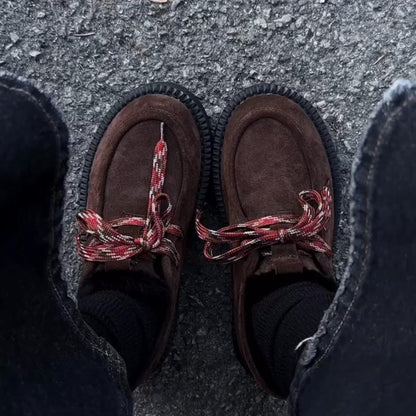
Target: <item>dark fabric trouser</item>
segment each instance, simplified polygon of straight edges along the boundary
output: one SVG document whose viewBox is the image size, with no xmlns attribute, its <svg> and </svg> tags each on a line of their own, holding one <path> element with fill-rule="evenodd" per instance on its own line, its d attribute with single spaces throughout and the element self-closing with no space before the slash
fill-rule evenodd
<svg viewBox="0 0 416 416">
<path fill-rule="evenodd" d="M 416 332 L 415 328 L 416 316 L 415 296 L 416 290 L 416 226 L 415 203 L 416 177 L 416 81 L 400 80 L 387 92 L 372 118 L 368 130 L 355 160 L 350 194 L 351 202 L 350 221 L 352 234 L 347 268 L 330 308 L 321 323 L 314 340 L 308 344 L 298 364 L 297 372 L 291 386 L 290 399 L 292 414 L 306 416 L 338 415 L 343 416 L 406 416 L 415 413 L 414 394 L 416 390 Z"/>
<path fill-rule="evenodd" d="M 53 107 L 38 91 L 24 82 L 3 74 L 0 78 L 0 204 L 3 236 L 0 249 L 0 414 L 9 416 L 26 415 L 131 415 L 132 405 L 124 363 L 110 345 L 93 333 L 81 318 L 62 279 L 59 261 L 59 250 L 63 205 L 63 181 L 66 168 L 67 148 L 67 131 Z M 373 182 L 362 180 L 364 175 L 371 177 L 379 168 L 368 162 L 380 149 L 370 141 L 364 149 L 356 179 L 359 193 L 352 193 L 355 204 L 354 252 L 350 274 L 344 278 L 333 305 L 321 324 L 315 339 L 309 342 L 301 358 L 291 393 L 291 413 L 298 415 L 403 415 L 412 413 L 412 392 L 416 387 L 413 375 L 415 346 L 413 297 L 416 290 L 414 256 L 408 250 L 416 245 L 414 234 L 416 227 L 412 205 L 406 200 L 416 182 L 415 174 L 404 175 L 416 158 L 415 148 L 410 132 L 415 132 L 416 86 L 409 83 L 401 86 L 387 98 L 383 116 L 375 119 L 369 137 L 379 134 L 378 125 L 383 124 L 383 132 L 388 138 L 395 134 L 401 141 L 398 148 L 386 139 L 388 155 L 384 161 L 390 180 L 376 174 Z M 378 208 L 382 206 L 384 184 L 388 204 L 398 211 L 391 226 L 382 227 L 389 218 L 387 209 L 382 209 L 371 215 L 363 208 L 374 198 Z M 371 258 L 363 257 L 361 274 L 353 266 L 359 262 L 363 243 L 373 236 L 374 232 L 382 260 L 371 251 Z M 385 241 L 392 241 L 402 255 L 402 269 L 398 262 L 391 266 L 396 250 L 386 251 Z M 393 188 L 394 171 L 400 180 L 393 197 L 389 192 Z M 402 116 L 408 128 L 403 129 L 393 114 Z M 389 309 L 385 303 L 388 293 L 395 294 Z M 397 149 L 406 152 L 401 164 Z M 372 269 L 377 271 L 379 280 L 372 280 Z M 370 196 L 366 196 L 367 186 L 373 186 Z M 401 308 L 393 302 L 398 299 Z"/>
<path fill-rule="evenodd" d="M 0 210 L 2 222 L 2 234 L 0 255 L 0 416 L 58 415 L 119 416 L 132 414 L 132 403 L 123 362 L 116 352 L 102 339 L 98 338 L 82 320 L 73 301 L 68 297 L 66 285 L 61 276 L 59 253 L 63 207 L 64 180 L 67 160 L 67 130 L 56 111 L 46 98 L 30 85 L 4 74 L 0 79 Z"/>
</svg>

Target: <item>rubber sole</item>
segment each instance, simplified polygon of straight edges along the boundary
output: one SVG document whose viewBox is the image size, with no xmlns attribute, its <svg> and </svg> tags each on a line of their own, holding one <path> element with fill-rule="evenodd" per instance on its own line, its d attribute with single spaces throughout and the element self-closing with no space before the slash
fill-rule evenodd
<svg viewBox="0 0 416 416">
<path fill-rule="evenodd" d="M 230 118 L 235 109 L 246 100 L 254 96 L 267 94 L 280 95 L 289 98 L 298 104 L 306 113 L 313 122 L 321 137 L 327 153 L 332 173 L 334 192 L 334 206 L 335 224 L 334 229 L 336 230 L 339 222 L 341 203 L 339 164 L 334 143 L 327 127 L 317 110 L 312 104 L 296 92 L 286 87 L 282 87 L 274 84 L 260 84 L 248 88 L 242 91 L 231 99 L 223 111 L 218 120 L 213 141 L 212 166 L 212 177 L 213 185 L 217 207 L 220 212 L 223 222 L 227 223 L 226 211 L 224 202 L 221 177 L 222 177 L 221 161 L 224 136 L 227 125 Z"/>
<path fill-rule="evenodd" d="M 314 339 L 308 342 L 300 361 L 290 394 L 291 414 L 303 416 L 339 415 L 346 416 L 382 416 L 414 414 L 416 338 L 414 327 L 416 316 L 414 297 L 416 290 L 416 218 L 414 214 L 416 175 L 414 168 L 416 153 L 414 134 L 416 127 L 416 82 L 404 81 L 398 83 L 385 95 L 385 99 L 374 116 L 364 141 L 355 159 L 350 195 L 351 199 L 350 212 L 352 228 L 349 263 L 333 302 L 321 323 Z"/>
<path fill-rule="evenodd" d="M 104 117 L 97 130 L 92 140 L 86 155 L 80 183 L 79 194 L 79 204 L 82 210 L 86 208 L 89 182 L 89 177 L 96 150 L 105 131 L 118 112 L 130 102 L 137 98 L 147 95 L 156 94 L 163 94 L 175 98 L 184 104 L 190 111 L 197 125 L 201 140 L 201 170 L 196 207 L 200 208 L 204 205 L 210 182 L 211 168 L 211 132 L 210 121 L 203 106 L 197 97 L 189 91 L 179 85 L 172 83 L 161 83 L 163 82 L 143 85 L 131 91 L 117 101 Z"/>
</svg>

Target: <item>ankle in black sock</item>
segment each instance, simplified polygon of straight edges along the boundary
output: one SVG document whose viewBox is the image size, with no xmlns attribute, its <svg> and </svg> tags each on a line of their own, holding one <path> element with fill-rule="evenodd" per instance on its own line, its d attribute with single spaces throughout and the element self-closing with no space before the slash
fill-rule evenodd
<svg viewBox="0 0 416 416">
<path fill-rule="evenodd" d="M 253 332 L 259 355 L 271 378 L 278 388 L 279 393 L 285 398 L 288 394 L 301 350 L 295 350 L 299 343 L 315 333 L 326 309 L 330 306 L 334 295 L 330 290 L 315 282 L 305 281 L 287 285 L 274 291 L 255 304 L 252 309 L 252 318 Z"/>
<path fill-rule="evenodd" d="M 79 309 L 85 320 L 99 336 L 104 337 L 117 351 L 125 361 L 130 385 L 133 386 L 138 377 L 145 367 L 156 342 L 162 320 L 157 306 L 148 301 L 145 297 L 141 298 L 137 296 L 133 298 L 119 291 L 111 290 L 103 290 L 84 297 L 79 300 Z"/>
</svg>

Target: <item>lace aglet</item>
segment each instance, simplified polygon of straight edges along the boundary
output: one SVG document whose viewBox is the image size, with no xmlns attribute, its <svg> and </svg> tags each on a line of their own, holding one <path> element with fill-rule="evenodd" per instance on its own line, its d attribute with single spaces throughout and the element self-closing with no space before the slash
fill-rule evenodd
<svg viewBox="0 0 416 416">
<path fill-rule="evenodd" d="M 160 129 L 160 137 L 163 141 L 164 139 L 164 122 L 161 122 Z"/>
</svg>

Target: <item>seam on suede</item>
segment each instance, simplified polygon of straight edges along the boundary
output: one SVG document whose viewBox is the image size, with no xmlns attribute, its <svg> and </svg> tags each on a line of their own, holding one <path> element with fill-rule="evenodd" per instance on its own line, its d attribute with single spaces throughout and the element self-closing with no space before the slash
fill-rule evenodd
<svg viewBox="0 0 416 416">
<path fill-rule="evenodd" d="M 187 175 L 182 175 L 182 180 L 180 189 L 174 205 L 173 204 L 174 215 L 175 217 L 176 211 L 177 201 L 183 199 L 184 189 L 184 177 Z M 181 149 L 181 160 L 182 174 L 184 169 L 184 156 L 186 153 L 183 148 L 180 144 L 180 140 L 176 140 L 179 145 L 178 147 Z M 171 115 L 173 114 L 165 110 L 153 107 L 151 105 L 147 105 L 150 109 L 161 112 L 164 116 Z M 112 160 L 123 138 L 133 127 L 137 125 L 137 123 L 128 130 L 125 133 L 120 139 L 117 144 L 116 148 L 115 148 L 111 158 Z M 104 188 L 102 204 L 102 208 L 103 210 L 106 201 L 105 194 L 105 190 Z M 186 136 L 185 132 L 180 123 L 178 123 L 178 127 L 179 127 L 183 135 Z M 107 183 L 108 177 L 108 173 L 109 169 L 107 169 L 105 183 Z M 200 142 L 197 142 L 201 149 L 201 158 L 202 156 L 202 150 Z M 108 125 L 106 129 L 107 130 L 114 118 L 113 118 Z M 143 95 L 136 98 L 139 99 L 147 95 Z M 193 120 L 196 125 L 196 122 L 191 114 Z M 189 112 L 191 111 L 185 106 Z M 97 150 L 99 145 L 101 143 L 98 143 Z M 91 169 L 92 171 L 93 166 L 92 164 Z M 130 101 L 127 105 L 131 103 Z M 150 186 L 150 179 L 149 184 Z"/>
<path fill-rule="evenodd" d="M 303 150 L 301 145 L 300 147 L 297 140 L 295 140 L 297 147 L 298 147 L 307 170 L 310 185 L 309 186 L 311 189 L 312 185 L 311 175 L 308 162 L 306 163 L 307 159 Z M 295 120 L 291 117 L 287 115 L 287 119 L 291 122 L 295 129 L 302 138 L 305 132 L 297 126 Z M 242 203 L 237 191 L 234 193 L 236 193 L 241 211 L 246 219 L 249 218 L 243 208 Z M 280 114 L 284 114 L 274 107 L 264 106 L 260 110 L 277 112 Z M 232 159 L 233 167 L 236 165 L 235 160 L 237 152 L 238 147 L 242 136 L 239 136 L 239 140 L 235 147 L 235 151 Z M 322 146 L 324 147 L 324 151 L 326 154 L 325 146 L 315 124 L 311 118 L 307 115 L 305 115 L 312 124 L 317 131 L 319 136 L 321 138 Z M 247 125 L 243 133 L 253 124 L 261 119 L 256 119 Z M 235 185 L 237 182 L 235 176 L 235 169 L 233 169 L 233 181 Z M 282 121 L 272 116 L 261 118 L 271 118 L 276 121 L 281 122 Z M 284 211 L 275 211 L 276 214 L 286 212 Z M 227 195 L 224 184 L 223 189 L 225 194 Z M 234 109 L 236 110 L 242 103 L 241 103 Z M 237 190 L 237 185 L 233 187 Z M 225 137 L 226 130 L 225 129 L 224 136 Z M 295 103 L 299 106 L 300 108 L 299 104 Z M 331 181 L 332 183 L 332 176 Z M 222 183 L 225 184 L 225 182 Z"/>
</svg>

